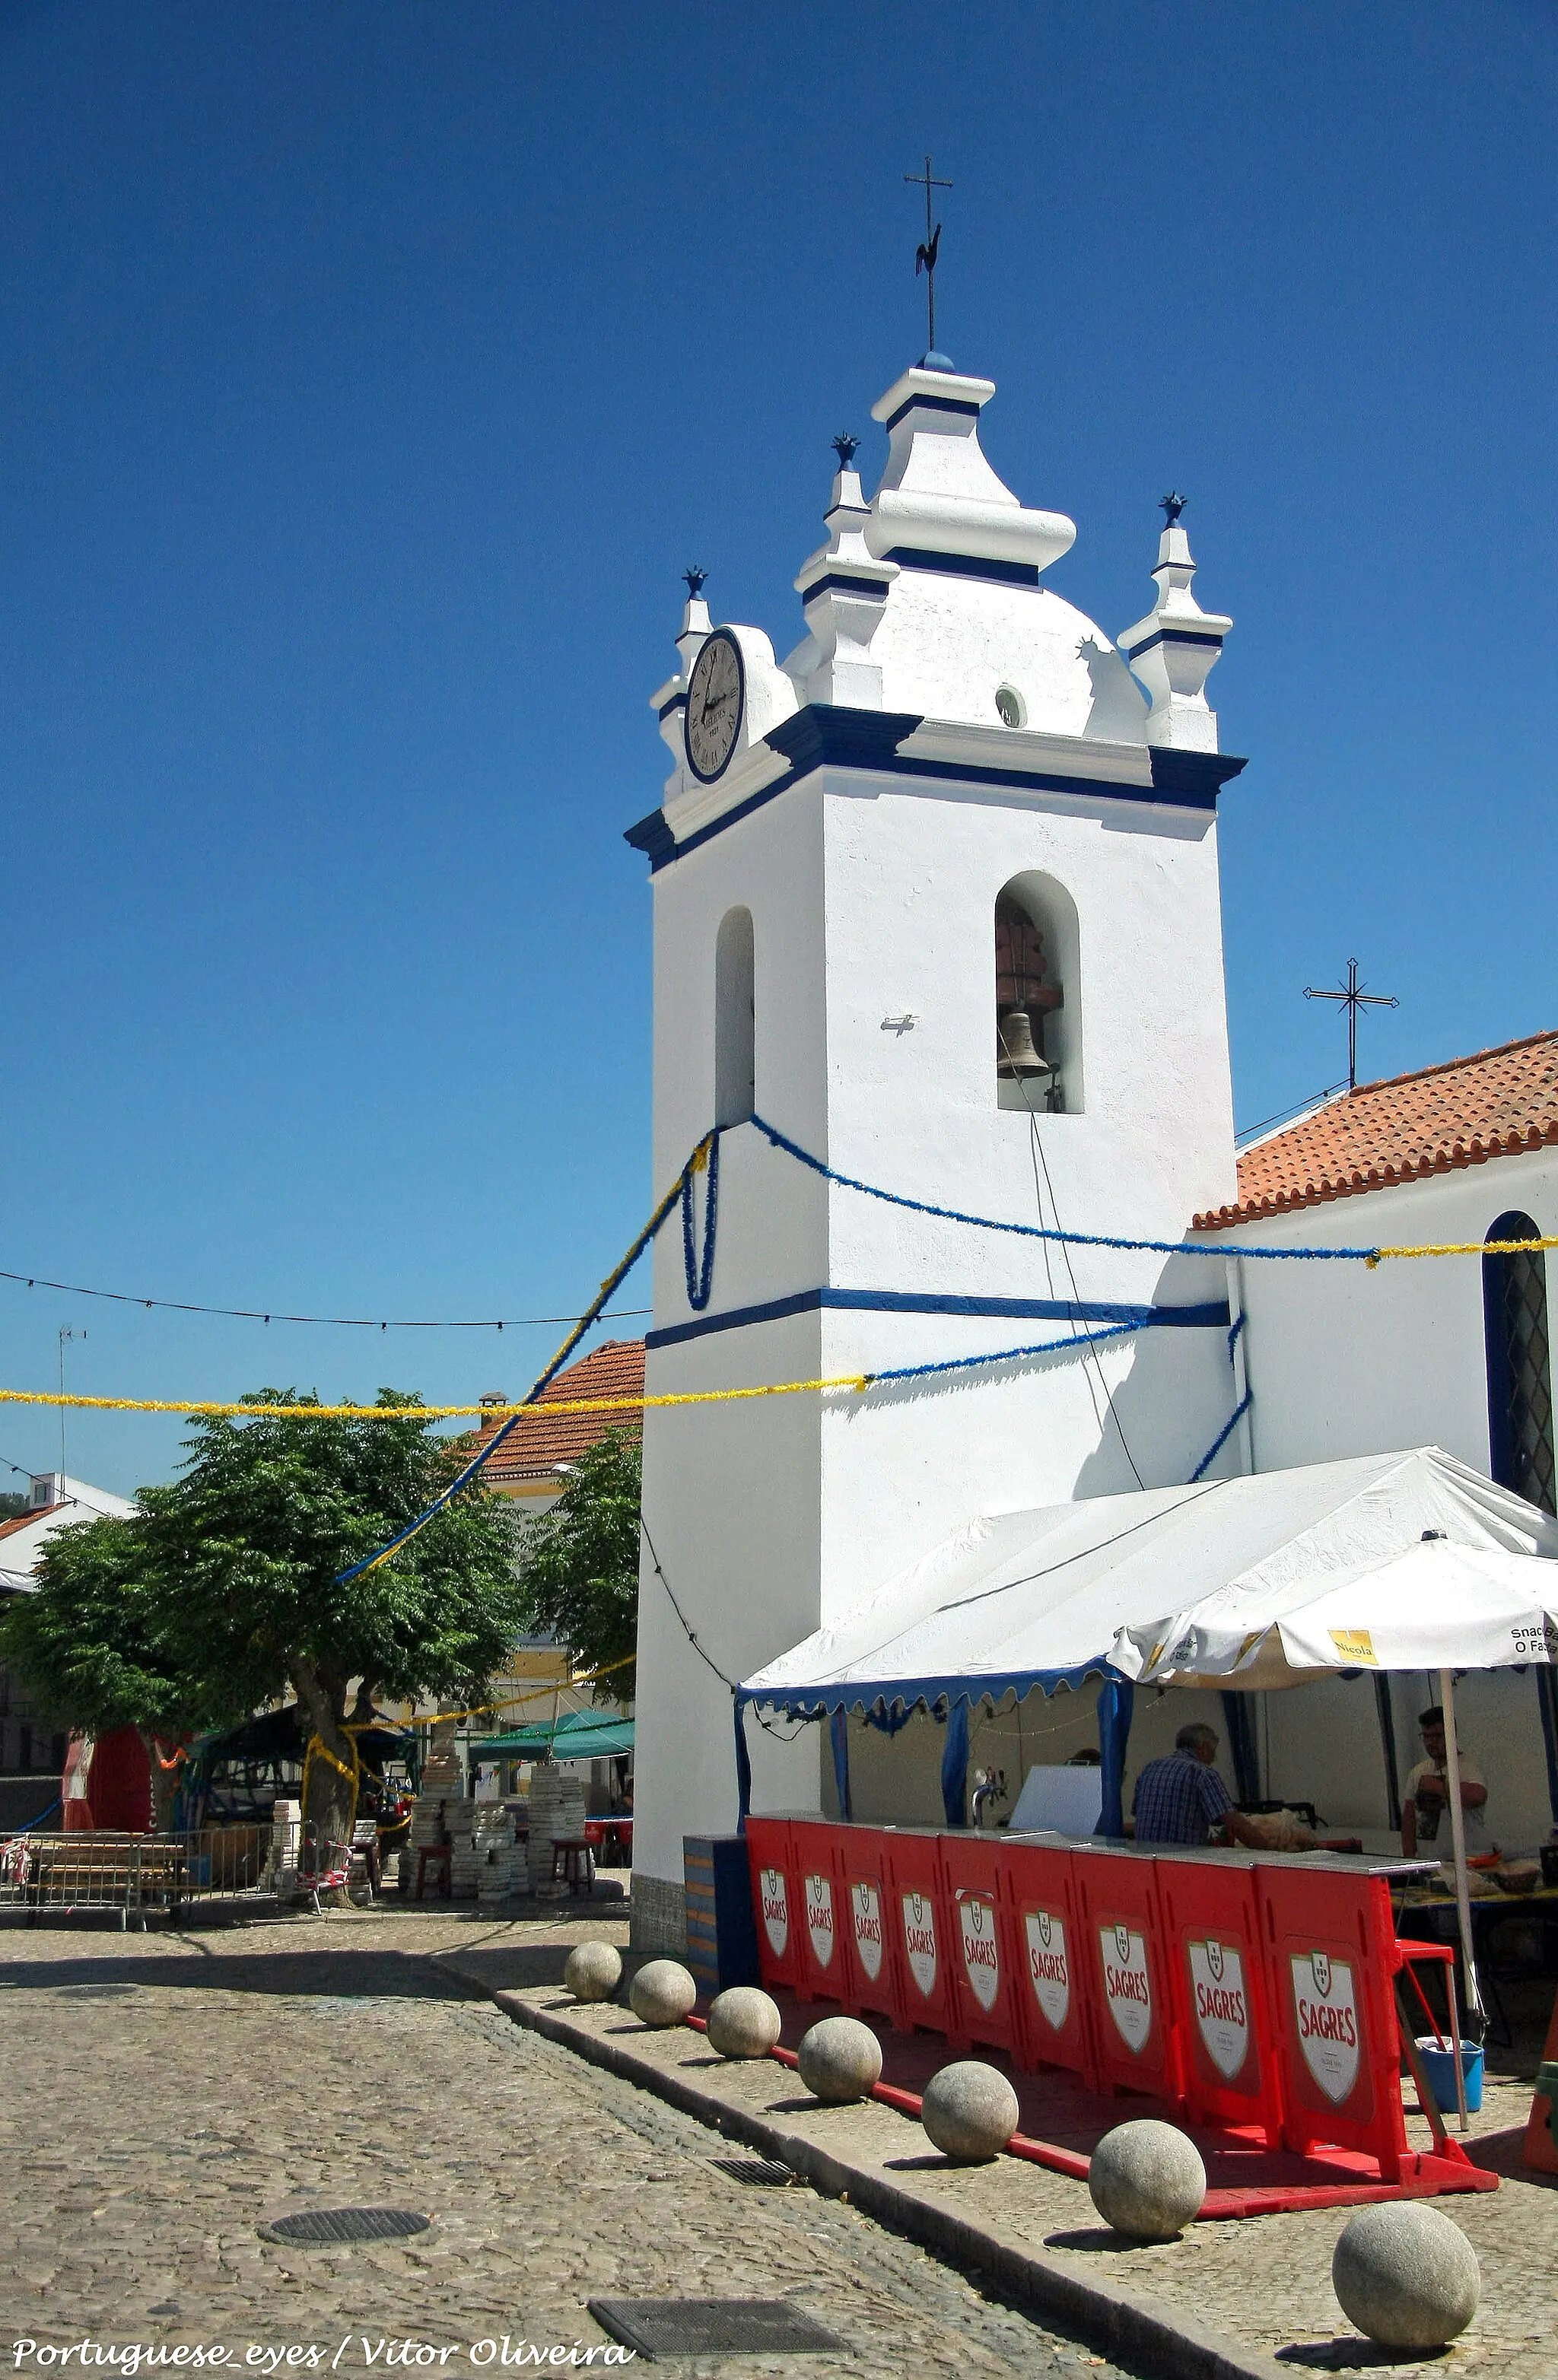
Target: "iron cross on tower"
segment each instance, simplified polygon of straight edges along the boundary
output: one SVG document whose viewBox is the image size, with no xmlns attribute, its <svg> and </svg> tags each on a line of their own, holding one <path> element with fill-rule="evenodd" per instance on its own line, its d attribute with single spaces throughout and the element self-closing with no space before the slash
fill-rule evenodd
<svg viewBox="0 0 1558 2380">
<path fill-rule="evenodd" d="M 1350 958 L 1345 986 L 1333 990 L 1305 989 L 1304 997 L 1308 1000 L 1318 998 L 1340 1002 L 1346 1010 L 1348 1021 L 1349 1096 L 1356 1090 L 1357 1072 L 1357 1034 L 1358 1011 L 1362 1006 L 1380 1005 L 1394 1008 L 1399 1005 L 1398 1000 L 1391 996 L 1367 994 L 1360 984 L 1356 958 Z"/>
<path fill-rule="evenodd" d="M 923 186 L 925 193 L 926 237 L 916 251 L 916 275 L 924 270 L 927 279 L 928 322 L 928 352 L 935 351 L 934 280 L 941 227 L 939 221 L 932 226 L 932 190 L 937 188 L 952 188 L 952 182 L 932 176 L 932 158 L 927 153 L 922 176 L 904 176 L 906 183 Z"/>
</svg>

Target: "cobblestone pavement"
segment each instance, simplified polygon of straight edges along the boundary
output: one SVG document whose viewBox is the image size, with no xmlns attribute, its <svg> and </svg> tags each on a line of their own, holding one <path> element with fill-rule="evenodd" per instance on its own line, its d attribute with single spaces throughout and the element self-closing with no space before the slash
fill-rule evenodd
<svg viewBox="0 0 1558 2380">
<path fill-rule="evenodd" d="M 737 2368 L 754 2374 L 1033 2374 L 1075 2380 L 1117 2368 L 983 2295 L 969 2281 L 846 2206 L 809 2191 L 736 2179 L 757 2162 L 692 2120 L 520 2028 L 428 1961 L 427 1952 L 502 1946 L 515 1979 L 557 1972 L 558 1946 L 584 1932 L 627 1936 L 621 1919 L 494 1927 L 472 1916 L 337 1913 L 183 1935 L 11 1927 L 0 1932 L 5 2088 L 0 2097 L 0 2357 L 24 2379 L 49 2367 L 16 2357 L 15 2340 L 224 2344 L 241 2369 L 248 2346 L 319 2348 L 321 2368 L 365 2368 L 381 2338 L 456 2350 L 432 2369 L 469 2375 L 472 2341 L 604 2346 L 585 2302 L 590 2296 L 793 2297 L 848 2342 L 851 2357 L 744 2357 Z M 358 2204 L 404 2206 L 433 2216 L 430 2231 L 404 2241 L 307 2249 L 262 2240 L 258 2227 L 289 2211 Z"/>
<path fill-rule="evenodd" d="M 1330 2286 L 1331 2252 L 1353 2210 L 1332 2209 L 1196 2224 L 1178 2242 L 1131 2247 L 1100 2226 L 1084 2184 L 1011 2157 L 958 2170 L 928 2155 L 918 2125 L 879 2103 L 829 2109 L 808 2101 L 793 2073 L 768 2061 L 728 2065 L 711 2057 L 701 2036 L 684 2027 L 658 2034 L 636 2025 L 621 2008 L 581 2008 L 530 1976 L 500 1945 L 472 1945 L 439 1954 L 494 1987 L 514 1987 L 555 2021 L 630 2041 L 635 2054 L 677 2072 L 723 2103 L 758 2114 L 925 2200 L 951 2208 L 988 2234 L 1126 2289 L 1187 2326 L 1199 2326 L 1303 2371 L 1359 2374 L 1389 2363 L 1401 2380 L 1421 2370 L 1453 2380 L 1498 2369 L 1501 2380 L 1554 2380 L 1558 2373 L 1558 2189 L 1520 2167 L 1518 2148 L 1530 2102 L 1530 2082 L 1491 2085 L 1477 2153 L 1503 2177 L 1497 2193 L 1441 2199 L 1438 2205 L 1473 2240 L 1483 2274 L 1482 2305 L 1470 2329 L 1440 2357 L 1393 2359 L 1349 2330 Z"/>
</svg>

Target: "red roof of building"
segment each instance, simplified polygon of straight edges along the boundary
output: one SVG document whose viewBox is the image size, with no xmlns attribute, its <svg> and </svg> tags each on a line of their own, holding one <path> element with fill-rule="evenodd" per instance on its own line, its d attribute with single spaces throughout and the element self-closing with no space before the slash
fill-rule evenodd
<svg viewBox="0 0 1558 2380">
<path fill-rule="evenodd" d="M 49 1505 L 30 1509 L 26 1512 L 0 1522 L 0 1539 L 3 1539 L 63 1509 L 63 1504 L 57 1501 Z"/>
<path fill-rule="evenodd" d="M 1434 1067 L 1363 1086 L 1240 1152 L 1237 1163 L 1239 1202 L 1194 1218 L 1197 1228 L 1216 1229 L 1461 1169 L 1558 1142 L 1558 1032 L 1547 1031 Z"/>
<path fill-rule="evenodd" d="M 613 1427 L 639 1436 L 642 1427 L 642 1406 L 633 1403 L 586 1414 L 547 1415 L 545 1406 L 558 1402 L 615 1397 L 641 1398 L 644 1390 L 645 1353 L 643 1341 L 606 1342 L 560 1373 L 519 1422 L 481 1475 L 492 1486 L 546 1478 L 561 1463 L 576 1461 Z M 482 1425 L 476 1440 L 477 1449 L 495 1436 L 504 1422 L 501 1416 Z"/>
</svg>

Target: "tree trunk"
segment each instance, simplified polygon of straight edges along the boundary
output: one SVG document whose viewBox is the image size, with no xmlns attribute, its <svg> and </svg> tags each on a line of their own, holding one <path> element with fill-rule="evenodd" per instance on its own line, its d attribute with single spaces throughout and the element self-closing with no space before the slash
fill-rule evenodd
<svg viewBox="0 0 1558 2380">
<path fill-rule="evenodd" d="M 344 1686 L 336 1692 L 304 1659 L 295 1658 L 289 1668 L 304 1718 L 310 1723 L 313 1739 L 306 1767 L 305 1797 L 302 1811 L 302 1865 L 307 1874 L 347 1865 L 356 1802 L 353 1747 L 342 1726 Z"/>
<path fill-rule="evenodd" d="M 164 1767 L 161 1756 L 161 1747 L 155 1735 L 147 1730 L 138 1730 L 149 1758 L 152 1828 L 155 1832 L 164 1833 L 172 1830 L 175 1801 L 177 1785 L 177 1767 Z"/>
</svg>

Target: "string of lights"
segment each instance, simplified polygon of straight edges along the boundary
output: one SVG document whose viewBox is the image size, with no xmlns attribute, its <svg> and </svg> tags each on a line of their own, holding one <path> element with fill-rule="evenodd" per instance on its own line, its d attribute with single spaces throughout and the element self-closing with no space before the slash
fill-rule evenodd
<svg viewBox="0 0 1558 2380">
<path fill-rule="evenodd" d="M 503 1330 L 575 1323 L 583 1318 L 577 1315 L 471 1319 L 356 1318 L 231 1307 L 142 1295 L 74 1284 L 0 1268 L 0 1279 L 31 1289 L 41 1289 L 154 1310 L 258 1321 L 263 1325 L 276 1323 L 386 1331 L 390 1330 Z M 639 1318 L 651 1309 L 617 1309 L 601 1316 L 599 1319 Z"/>
</svg>

